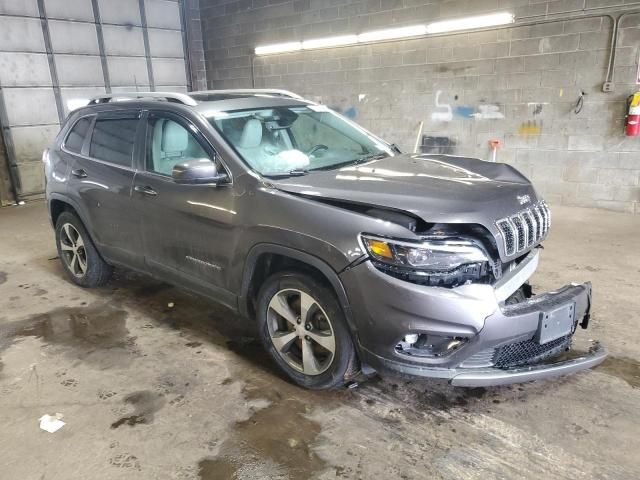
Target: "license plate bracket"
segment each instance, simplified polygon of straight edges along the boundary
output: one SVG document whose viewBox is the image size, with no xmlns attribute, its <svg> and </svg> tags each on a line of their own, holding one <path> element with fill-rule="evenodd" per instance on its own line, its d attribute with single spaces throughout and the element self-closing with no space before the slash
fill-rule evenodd
<svg viewBox="0 0 640 480">
<path fill-rule="evenodd" d="M 538 328 L 535 339 L 540 344 L 544 344 L 572 333 L 574 329 L 575 321 L 575 302 L 571 302 L 548 311 L 544 311 L 540 313 Z"/>
</svg>

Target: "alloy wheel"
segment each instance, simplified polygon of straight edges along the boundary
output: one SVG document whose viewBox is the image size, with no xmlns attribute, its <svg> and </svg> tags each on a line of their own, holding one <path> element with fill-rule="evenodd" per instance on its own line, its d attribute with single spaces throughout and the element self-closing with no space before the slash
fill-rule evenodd
<svg viewBox="0 0 640 480">
<path fill-rule="evenodd" d="M 267 317 L 267 326 L 271 341 L 279 355 L 294 369 L 306 375 L 314 376 L 325 372 L 331 365 L 335 356 L 336 344 L 334 332 L 329 318 L 319 303 L 310 295 L 298 289 L 286 289 L 278 292 L 272 297 L 268 306 Z"/>
<path fill-rule="evenodd" d="M 70 223 L 65 223 L 60 230 L 60 242 L 61 254 L 66 266 L 74 276 L 80 278 L 84 276 L 87 270 L 87 259 L 84 241 L 78 230 Z"/>
</svg>

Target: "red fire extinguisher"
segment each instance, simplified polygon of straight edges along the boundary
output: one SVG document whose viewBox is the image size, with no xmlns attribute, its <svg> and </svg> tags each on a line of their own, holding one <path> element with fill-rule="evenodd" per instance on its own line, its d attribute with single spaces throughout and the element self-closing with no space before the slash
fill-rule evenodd
<svg viewBox="0 0 640 480">
<path fill-rule="evenodd" d="M 625 132 L 627 136 L 640 136 L 640 92 L 630 95 L 627 99 L 627 107 L 626 126 L 626 130 Z"/>
</svg>

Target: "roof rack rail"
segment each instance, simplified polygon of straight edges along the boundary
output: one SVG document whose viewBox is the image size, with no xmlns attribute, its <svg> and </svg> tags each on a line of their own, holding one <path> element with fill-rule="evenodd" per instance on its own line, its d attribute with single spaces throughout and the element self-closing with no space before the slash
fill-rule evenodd
<svg viewBox="0 0 640 480">
<path fill-rule="evenodd" d="M 95 96 L 90 99 L 88 105 L 108 103 L 127 100 L 160 99 L 170 102 L 179 103 L 190 106 L 196 106 L 197 102 L 187 94 L 172 92 L 117 92 L 115 93 L 107 94 Z"/>
<path fill-rule="evenodd" d="M 207 90 L 191 92 L 193 95 L 204 94 L 216 94 L 259 95 L 268 95 L 285 97 L 297 99 L 303 99 L 303 97 L 295 93 L 281 89 L 224 89 L 220 90 Z"/>
</svg>

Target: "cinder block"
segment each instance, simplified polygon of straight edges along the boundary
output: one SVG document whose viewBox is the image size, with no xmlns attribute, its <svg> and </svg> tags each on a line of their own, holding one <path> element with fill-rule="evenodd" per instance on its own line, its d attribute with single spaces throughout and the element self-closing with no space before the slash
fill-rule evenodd
<svg viewBox="0 0 640 480">
<path fill-rule="evenodd" d="M 570 135 L 569 137 L 568 146 L 569 150 L 596 151 L 600 151 L 604 149 L 604 137 L 601 135 Z"/>
<path fill-rule="evenodd" d="M 631 169 L 636 170 L 640 170 L 640 155 L 634 152 L 621 152 L 619 155 L 619 164 L 620 168 Z"/>
<path fill-rule="evenodd" d="M 584 0 L 557 0 L 548 2 L 548 13 L 559 13 L 571 11 L 578 11 L 584 9 Z"/>
<path fill-rule="evenodd" d="M 513 40 L 529 38 L 535 38 L 559 35 L 563 34 L 563 24 L 560 22 L 553 22 L 530 26 L 515 27 L 511 29 L 511 39 Z"/>
<path fill-rule="evenodd" d="M 49 86 L 52 84 L 48 60 L 46 54 L 24 53 L 0 53 L 0 85 L 5 87 L 24 86 Z"/>
<path fill-rule="evenodd" d="M 613 201 L 600 200 L 596 201 L 597 208 L 599 208 L 624 213 L 634 213 L 634 202 L 623 202 Z"/>
<path fill-rule="evenodd" d="M 569 162 L 566 167 L 564 174 L 564 180 L 569 182 L 590 183 L 596 183 L 597 181 L 599 169 L 586 167 L 586 166 L 579 162 Z"/>
<path fill-rule="evenodd" d="M 59 122 L 54 96 L 52 88 L 3 88 L 5 105 L 10 126 L 23 126 L 45 124 L 53 124 Z"/>
<path fill-rule="evenodd" d="M 53 51 L 57 53 L 86 54 L 99 55 L 99 50 L 95 24 L 53 20 L 49 20 L 49 28 Z"/>
<path fill-rule="evenodd" d="M 580 35 L 576 34 L 551 37 L 547 37 L 540 39 L 539 49 L 539 53 L 555 53 L 567 51 L 573 51 L 577 49 L 580 41 Z"/>
<path fill-rule="evenodd" d="M 548 54 L 544 55 L 536 55 L 523 57 L 524 61 L 524 67 L 525 71 L 529 72 L 541 70 L 545 71 L 557 68 L 559 64 L 559 54 Z"/>
<path fill-rule="evenodd" d="M 406 52 L 402 54 L 401 59 L 402 64 L 407 65 L 422 65 L 426 63 L 426 50 L 416 50 L 412 51 Z"/>
<path fill-rule="evenodd" d="M 575 85 L 575 71 L 542 71 L 542 81 L 541 85 L 544 87 L 566 87 Z"/>
<path fill-rule="evenodd" d="M 503 73 L 518 73 L 524 71 L 525 59 L 524 57 L 512 57 L 508 58 L 500 58 L 496 60 L 496 73 L 502 74 Z"/>
<path fill-rule="evenodd" d="M 588 19 L 576 19 L 564 22 L 564 33 L 572 33 L 593 32 L 597 32 L 601 30 L 602 26 L 603 18 L 590 18 Z"/>
<path fill-rule="evenodd" d="M 45 52 L 45 48 L 41 22 L 39 18 L 25 18 L 4 16 L 0 16 L 0 48 L 4 51 L 41 52 Z"/>
<path fill-rule="evenodd" d="M 156 85 L 156 91 L 170 92 L 183 93 L 188 93 L 188 89 L 187 86 L 165 85 Z"/>
<path fill-rule="evenodd" d="M 165 0 L 145 0 L 145 6 L 147 25 L 150 27 L 164 28 L 180 30 L 181 28 L 179 3 L 175 1 Z"/>
<path fill-rule="evenodd" d="M 620 186 L 633 186 L 638 185 L 638 177 L 640 170 L 628 170 L 608 168 L 603 168 L 599 170 L 597 182 L 598 184 Z"/>
<path fill-rule="evenodd" d="M 144 42 L 142 29 L 138 27 L 105 26 L 105 24 L 103 31 L 105 46 L 105 51 L 107 55 L 120 56 L 145 56 Z"/>
<path fill-rule="evenodd" d="M 39 16 L 39 12 L 37 4 L 37 0 L 0 0 L 0 14 L 11 15 L 20 15 L 37 17 Z"/>
<path fill-rule="evenodd" d="M 98 0 L 101 18 L 104 23 L 124 25 L 141 25 L 140 9 L 138 0 Z"/>
<path fill-rule="evenodd" d="M 180 59 L 163 59 L 153 58 L 152 63 L 155 83 L 159 85 L 186 85 L 186 73 L 184 60 Z M 248 69 L 244 68 L 236 69 L 229 69 L 232 73 L 231 79 L 236 75 L 243 77 L 248 73 Z"/>
<path fill-rule="evenodd" d="M 507 88 L 535 88 L 540 87 L 541 77 L 540 72 L 530 72 L 528 73 L 517 73 L 505 75 L 507 79 Z"/>
<path fill-rule="evenodd" d="M 630 46 L 632 47 L 640 45 L 640 26 L 635 28 L 624 28 L 620 30 L 620 35 L 619 46 L 623 47 Z"/>
<path fill-rule="evenodd" d="M 100 86 L 104 85 L 104 79 L 100 57 L 96 56 L 80 55 L 56 55 L 55 59 L 60 86 Z"/>
<path fill-rule="evenodd" d="M 529 39 L 517 40 L 511 42 L 510 56 L 535 55 L 534 54 L 544 53 L 541 47 L 541 43 L 543 39 L 531 38 L 533 39 Z"/>
<path fill-rule="evenodd" d="M 580 34 L 579 49 L 584 50 L 605 49 L 609 45 L 611 34 L 608 32 L 589 32 Z"/>
<path fill-rule="evenodd" d="M 55 18 L 60 19 L 86 21 L 94 22 L 94 16 L 91 0 L 46 0 L 45 5 L 47 16 L 50 19 Z"/>
<path fill-rule="evenodd" d="M 108 63 L 109 73 L 112 86 L 124 86 L 149 85 L 149 80 L 148 75 L 146 58 L 142 57 L 108 57 Z"/>
<path fill-rule="evenodd" d="M 161 30 L 149 28 L 148 31 L 151 56 L 156 57 L 162 57 L 183 58 L 184 54 L 182 34 L 180 31 L 166 30 Z"/>
</svg>

